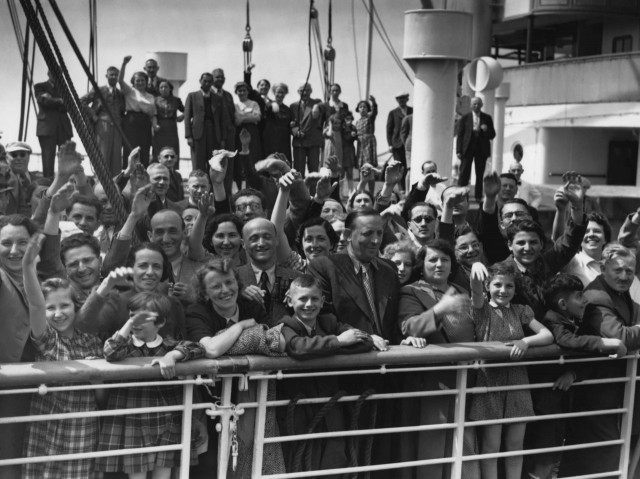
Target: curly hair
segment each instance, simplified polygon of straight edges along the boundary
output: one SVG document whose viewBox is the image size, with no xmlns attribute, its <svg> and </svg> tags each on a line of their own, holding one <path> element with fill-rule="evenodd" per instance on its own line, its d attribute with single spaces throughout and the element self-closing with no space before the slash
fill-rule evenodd
<svg viewBox="0 0 640 479">
<path fill-rule="evenodd" d="M 331 246 L 331 251 L 333 251 L 339 240 L 339 238 L 332 226 L 327 220 L 319 217 L 312 217 L 303 222 L 300 226 L 296 238 L 296 246 L 301 254 L 305 256 L 303 245 L 303 240 L 306 229 L 315 226 L 320 226 L 324 228 Z"/>
<path fill-rule="evenodd" d="M 232 267 L 229 259 L 213 258 L 208 263 L 198 270 L 193 280 L 193 285 L 197 301 L 206 302 L 209 298 L 207 294 L 205 282 L 204 281 L 206 277 L 210 272 L 214 272 L 218 274 L 225 275 L 232 274 L 238 284 L 238 290 L 242 290 L 242 285 L 237 270 Z"/>
</svg>

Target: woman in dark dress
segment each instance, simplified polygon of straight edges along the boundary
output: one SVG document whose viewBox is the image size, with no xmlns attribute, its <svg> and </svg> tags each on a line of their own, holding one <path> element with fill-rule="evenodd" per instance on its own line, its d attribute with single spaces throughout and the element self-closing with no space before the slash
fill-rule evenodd
<svg viewBox="0 0 640 479">
<path fill-rule="evenodd" d="M 282 102 L 288 93 L 288 88 L 286 84 L 282 83 L 278 83 L 273 86 L 272 90 L 275 97 L 275 101 L 268 103 L 265 110 L 265 117 L 263 136 L 263 147 L 265 156 L 276 152 L 283 153 L 291 164 L 292 159 L 291 154 L 291 124 L 293 117 L 290 108 Z"/>
<path fill-rule="evenodd" d="M 157 119 L 159 128 L 155 133 L 153 140 L 153 158 L 157 158 L 162 148 L 167 146 L 172 147 L 179 160 L 179 143 L 177 127 L 177 122 L 181 122 L 184 118 L 184 114 L 178 114 L 178 111 L 184 112 L 184 106 L 180 98 L 173 96 L 173 86 L 168 80 L 162 80 L 158 87 L 161 95 L 155 98 L 155 102 L 157 113 Z"/>
</svg>

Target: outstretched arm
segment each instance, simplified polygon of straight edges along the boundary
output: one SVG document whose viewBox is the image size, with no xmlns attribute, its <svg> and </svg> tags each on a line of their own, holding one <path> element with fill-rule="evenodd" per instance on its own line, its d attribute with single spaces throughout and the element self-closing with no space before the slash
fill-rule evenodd
<svg viewBox="0 0 640 479">
<path fill-rule="evenodd" d="M 45 299 L 38 281 L 36 267 L 38 254 L 45 238 L 45 235 L 41 233 L 36 233 L 30 238 L 22 260 L 23 272 L 23 284 L 29 308 L 29 315 L 30 325 L 33 337 L 37 339 L 42 337 L 46 330 Z"/>
</svg>

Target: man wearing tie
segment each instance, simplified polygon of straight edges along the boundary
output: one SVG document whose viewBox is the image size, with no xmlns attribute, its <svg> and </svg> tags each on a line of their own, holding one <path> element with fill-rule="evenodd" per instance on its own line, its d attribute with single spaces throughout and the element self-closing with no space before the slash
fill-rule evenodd
<svg viewBox="0 0 640 479">
<path fill-rule="evenodd" d="M 406 145 L 401 133 L 403 121 L 407 115 L 412 115 L 413 109 L 407 105 L 409 97 L 409 93 L 402 93 L 396 96 L 398 107 L 389 112 L 387 123 L 387 140 L 389 147 L 394 159 L 402 164 L 404 168 L 403 179 L 401 186 L 404 187 L 405 181 L 405 176 L 408 170 L 407 166 Z"/>
<path fill-rule="evenodd" d="M 460 162 L 459 186 L 467 186 L 470 180 L 472 164 L 475 160 L 475 198 L 479 203 L 482 198 L 482 181 L 487 159 L 491 154 L 491 140 L 496 136 L 491 116 L 481 111 L 483 104 L 481 98 L 475 97 L 471 101 L 471 111 L 462 117 L 457 124 L 456 155 Z"/>
<path fill-rule="evenodd" d="M 159 70 L 159 65 L 155 59 L 148 59 L 145 63 L 144 70 L 148 76 L 148 80 L 146 90 L 149 93 L 155 96 L 159 96 L 159 86 L 162 81 L 166 80 L 156 75 Z"/>
<path fill-rule="evenodd" d="M 99 145 L 104 161 L 113 177 L 120 173 L 122 162 L 122 137 L 117 127 L 121 122 L 125 109 L 124 95 L 117 87 L 119 71 L 116 67 L 110 66 L 106 73 L 107 85 L 99 88 L 102 97 L 93 89 L 86 95 L 81 98 L 81 103 L 90 109 Z"/>
</svg>

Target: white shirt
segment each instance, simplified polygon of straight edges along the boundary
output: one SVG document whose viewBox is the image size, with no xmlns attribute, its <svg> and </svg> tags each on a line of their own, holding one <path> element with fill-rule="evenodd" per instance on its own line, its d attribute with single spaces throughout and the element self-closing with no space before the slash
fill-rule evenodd
<svg viewBox="0 0 640 479">
<path fill-rule="evenodd" d="M 251 263 L 251 267 L 254 273 L 256 280 L 256 284 L 260 286 L 260 282 L 263 271 L 265 271 L 269 280 L 270 289 L 272 290 L 275 284 L 276 277 L 275 276 L 275 265 L 270 268 L 266 270 L 262 270 L 258 268 Z"/>
<path fill-rule="evenodd" d="M 480 115 L 474 111 L 472 111 L 473 119 L 473 130 L 475 131 L 479 131 L 480 129 Z"/>
<path fill-rule="evenodd" d="M 533 185 L 525 181 L 521 180 L 518 186 L 518 190 L 515 197 L 525 200 L 529 205 L 537 209 L 540 205 L 542 197 L 541 192 Z"/>
<path fill-rule="evenodd" d="M 568 264 L 563 269 L 561 272 L 574 275 L 579 278 L 585 287 L 595 279 L 601 272 L 601 267 L 600 262 L 592 258 L 582 251 L 576 253 Z"/>
</svg>

